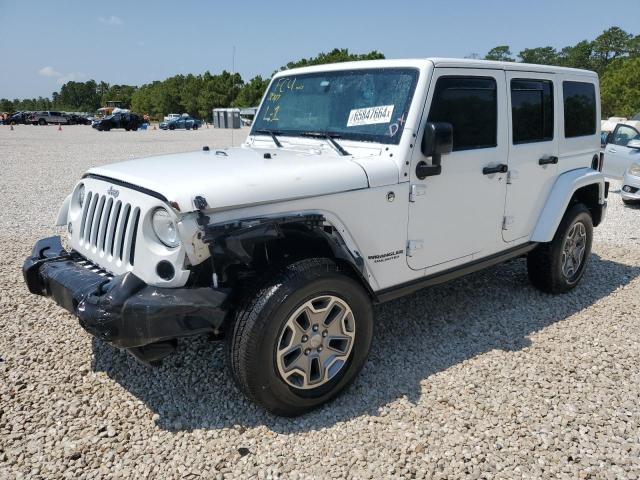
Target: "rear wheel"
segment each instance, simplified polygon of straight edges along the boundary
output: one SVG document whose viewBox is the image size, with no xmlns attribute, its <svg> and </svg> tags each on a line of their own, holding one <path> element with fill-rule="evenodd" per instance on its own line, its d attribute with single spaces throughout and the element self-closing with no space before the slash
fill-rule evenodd
<svg viewBox="0 0 640 480">
<path fill-rule="evenodd" d="M 533 285 L 546 293 L 566 293 L 577 285 L 584 274 L 591 250 L 593 233 L 592 219 L 589 211 L 583 203 L 577 203 L 567 209 L 552 241 L 537 246 L 527 257 L 527 265 L 529 278 Z"/>
<path fill-rule="evenodd" d="M 197 130 L 199 128 L 197 124 L 194 124 L 192 128 L 194 129 L 192 130 Z"/>
<path fill-rule="evenodd" d="M 340 270 L 333 262 L 327 259 L 312 258 L 293 263 L 275 274 L 270 275 L 239 310 L 227 339 L 229 363 L 233 377 L 238 386 L 250 399 L 276 415 L 293 416 L 302 414 L 334 398 L 352 381 L 365 363 L 370 347 L 373 329 L 373 316 L 371 303 L 367 294 L 359 284 Z"/>
<path fill-rule="evenodd" d="M 44 126 L 42 125 L 47 125 L 47 121 L 44 119 L 39 119 L 38 122 L 39 125 Z"/>
</svg>

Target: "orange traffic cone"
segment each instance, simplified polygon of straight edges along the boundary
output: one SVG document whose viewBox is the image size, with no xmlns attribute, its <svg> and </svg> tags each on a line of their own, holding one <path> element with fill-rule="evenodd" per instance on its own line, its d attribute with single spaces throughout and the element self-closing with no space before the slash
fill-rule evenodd
<svg viewBox="0 0 640 480">
<path fill-rule="evenodd" d="M 60 122 L 58 125 L 58 131 L 62 131 L 62 128 Z"/>
</svg>

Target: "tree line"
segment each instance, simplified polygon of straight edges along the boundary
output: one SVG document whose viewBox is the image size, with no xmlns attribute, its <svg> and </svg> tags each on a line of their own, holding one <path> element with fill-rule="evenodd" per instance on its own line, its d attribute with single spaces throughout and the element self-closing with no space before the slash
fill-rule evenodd
<svg viewBox="0 0 640 480">
<path fill-rule="evenodd" d="M 508 45 L 497 46 L 489 51 L 484 58 L 488 60 L 511 61 L 519 61 L 527 63 L 562 66 L 592 70 L 599 74 L 603 118 L 615 115 L 629 117 L 640 112 L 640 35 L 633 35 L 618 27 L 611 27 L 591 41 L 585 40 L 558 50 L 551 46 L 526 48 L 519 52 L 516 60 Z M 472 58 L 479 58 L 478 54 L 471 54 Z"/>
<path fill-rule="evenodd" d="M 176 75 L 169 78 L 140 86 L 116 85 L 90 80 L 86 82 L 67 82 L 49 98 L 0 100 L 0 111 L 40 110 L 95 111 L 109 100 L 120 101 L 138 113 L 147 113 L 156 118 L 172 113 L 186 112 L 202 118 L 210 118 L 212 108 L 227 107 L 246 107 L 258 105 L 270 79 L 258 75 L 246 81 L 239 74 L 225 71 L 215 75 L 208 71 L 203 74 Z M 633 35 L 618 27 L 611 27 L 593 40 L 585 40 L 559 50 L 550 46 L 526 48 L 519 52 L 516 59 L 508 45 L 497 46 L 482 57 L 488 60 L 513 61 L 549 65 L 555 65 L 594 70 L 600 75 L 600 81 L 603 118 L 614 115 L 630 116 L 640 111 L 640 35 Z M 361 54 L 352 53 L 347 49 L 335 49 L 329 52 L 287 63 L 275 71 L 320 64 L 385 58 L 383 54 L 377 51 Z M 481 58 L 480 54 L 471 54 L 469 58 Z"/>
</svg>

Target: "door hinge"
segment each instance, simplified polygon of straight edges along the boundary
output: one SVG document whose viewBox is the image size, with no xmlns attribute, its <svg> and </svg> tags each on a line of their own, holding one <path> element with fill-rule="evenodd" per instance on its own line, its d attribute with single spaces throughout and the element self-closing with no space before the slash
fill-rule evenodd
<svg viewBox="0 0 640 480">
<path fill-rule="evenodd" d="M 424 249 L 423 248 L 424 244 L 424 240 L 409 240 L 407 244 L 407 256 L 411 257 L 418 250 Z"/>
<path fill-rule="evenodd" d="M 416 201 L 416 197 L 426 195 L 426 185 L 422 184 L 413 184 L 410 188 L 409 200 L 410 202 L 414 202 Z"/>
<path fill-rule="evenodd" d="M 502 226 L 502 230 L 508 230 L 510 226 L 514 223 L 514 217 L 512 216 L 504 216 L 503 219 Z"/>
</svg>

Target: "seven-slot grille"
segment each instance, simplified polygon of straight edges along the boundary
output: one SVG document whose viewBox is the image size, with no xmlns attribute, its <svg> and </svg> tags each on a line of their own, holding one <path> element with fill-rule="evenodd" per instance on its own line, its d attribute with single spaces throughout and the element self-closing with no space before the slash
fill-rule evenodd
<svg viewBox="0 0 640 480">
<path fill-rule="evenodd" d="M 108 196 L 93 192 L 87 192 L 83 206 L 79 236 L 79 247 L 88 252 L 97 253 L 109 263 L 114 262 L 119 265 L 134 265 L 137 230 L 140 217 L 140 208 Z"/>
</svg>

